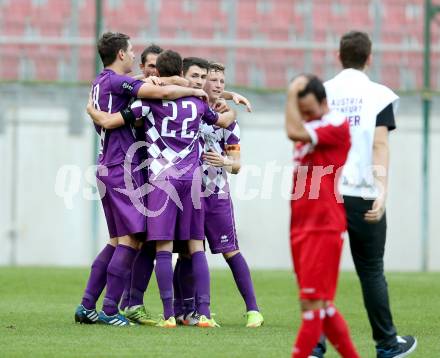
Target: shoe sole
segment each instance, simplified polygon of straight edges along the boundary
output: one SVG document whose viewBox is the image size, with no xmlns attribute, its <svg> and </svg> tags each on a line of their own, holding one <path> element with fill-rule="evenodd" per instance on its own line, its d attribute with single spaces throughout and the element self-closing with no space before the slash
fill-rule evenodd
<svg viewBox="0 0 440 358">
<path fill-rule="evenodd" d="M 154 326 L 158 323 L 154 321 L 149 321 L 147 322 L 138 322 L 138 324 L 146 326 Z"/>
<path fill-rule="evenodd" d="M 184 322 L 184 326 L 196 326 L 199 324 L 196 322 L 187 320 L 185 321 Z"/>
<path fill-rule="evenodd" d="M 200 328 L 218 328 L 221 326 L 217 325 L 213 325 L 215 326 L 208 324 L 203 324 L 197 323 L 199 324 L 194 325 Z"/>
<path fill-rule="evenodd" d="M 180 320 L 176 320 L 176 325 L 181 326 L 185 326 L 189 325 L 187 320 L 182 320 L 178 319 Z"/>
<path fill-rule="evenodd" d="M 158 321 L 140 321 L 132 319 L 131 320 L 128 316 L 127 318 L 130 322 L 131 323 L 136 325 L 151 326 L 156 326 L 157 322 Z"/>
<path fill-rule="evenodd" d="M 262 326 L 263 326 L 264 322 L 263 320 L 262 322 L 256 323 L 258 324 L 246 325 L 246 328 L 258 328 Z"/>
<path fill-rule="evenodd" d="M 167 325 L 163 326 L 155 326 L 159 328 L 164 328 L 168 329 L 177 328 L 177 325 Z"/>
<path fill-rule="evenodd" d="M 417 347 L 417 343 L 418 343 L 416 338 L 414 338 L 414 343 L 409 350 L 405 352 L 394 357 L 392 358 L 402 358 L 406 357 L 415 351 L 416 347 Z"/>
<path fill-rule="evenodd" d="M 105 322 L 100 321 L 96 323 L 99 323 L 97 324 L 113 327 L 128 327 L 136 325 L 132 323 L 131 322 L 127 324 L 120 325 L 112 324 Z"/>
</svg>

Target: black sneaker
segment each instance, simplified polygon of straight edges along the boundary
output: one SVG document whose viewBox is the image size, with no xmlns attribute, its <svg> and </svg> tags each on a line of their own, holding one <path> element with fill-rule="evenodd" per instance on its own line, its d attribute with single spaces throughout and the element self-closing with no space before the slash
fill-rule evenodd
<svg viewBox="0 0 440 358">
<path fill-rule="evenodd" d="M 377 354 L 377 358 L 401 358 L 406 357 L 412 353 L 416 349 L 417 345 L 417 338 L 410 336 L 397 336 L 397 342 L 398 342 L 396 346 L 388 349 L 380 348 L 376 348 Z"/>
<path fill-rule="evenodd" d="M 318 348 L 314 348 L 314 351 L 313 349 L 311 356 L 310 354 L 308 358 L 324 358 L 324 353 Z"/>
<path fill-rule="evenodd" d="M 321 335 L 320 339 L 318 343 L 313 350 L 311 354 L 308 358 L 324 358 L 324 354 L 326 353 L 326 339 L 324 335 Z"/>
</svg>

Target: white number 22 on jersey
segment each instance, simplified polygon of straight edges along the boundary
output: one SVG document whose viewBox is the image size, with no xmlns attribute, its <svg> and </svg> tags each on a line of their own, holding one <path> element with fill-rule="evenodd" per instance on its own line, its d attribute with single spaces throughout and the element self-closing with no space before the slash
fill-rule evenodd
<svg viewBox="0 0 440 358">
<path fill-rule="evenodd" d="M 197 108 L 194 102 L 190 101 L 182 101 L 182 108 L 185 109 L 189 107 L 191 108 L 191 117 L 185 118 L 183 121 L 182 125 L 181 138 L 193 138 L 195 134 L 193 130 L 188 133 L 188 128 L 189 122 L 194 121 L 197 116 Z M 172 109 L 172 115 L 164 118 L 162 122 L 161 136 L 166 137 L 176 137 L 176 130 L 168 130 L 168 123 L 170 120 L 174 121 L 177 117 L 178 108 L 176 102 L 172 101 L 167 101 L 165 100 L 162 102 L 164 107 L 171 105 Z"/>
</svg>

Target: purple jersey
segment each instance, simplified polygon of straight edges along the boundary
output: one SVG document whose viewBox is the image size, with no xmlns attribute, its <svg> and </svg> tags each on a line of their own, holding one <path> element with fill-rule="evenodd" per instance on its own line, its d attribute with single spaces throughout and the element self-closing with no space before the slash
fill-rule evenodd
<svg viewBox="0 0 440 358">
<path fill-rule="evenodd" d="M 225 156 L 226 154 L 226 149 L 228 145 L 238 145 L 240 142 L 240 129 L 238 124 L 235 120 L 228 128 L 222 128 L 214 125 L 210 125 L 206 122 L 201 124 L 201 142 L 204 152 L 213 151 Z M 202 182 L 204 187 L 208 192 L 217 194 L 228 193 L 229 191 L 227 172 L 225 168 L 221 167 L 215 167 L 205 163 L 202 163 L 202 167 L 203 171 L 202 176 Z"/>
<path fill-rule="evenodd" d="M 104 69 L 96 78 L 92 86 L 92 95 L 94 107 L 99 110 L 105 111 L 111 113 L 116 113 L 127 107 L 131 99 L 137 96 L 138 90 L 142 86 L 143 82 L 124 75 L 120 75 L 109 69 Z M 98 160 L 99 164 L 107 166 L 123 163 L 128 149 L 136 140 L 133 127 L 126 125 L 116 129 L 105 129 L 99 126 L 95 125 L 95 129 L 101 138 L 101 145 Z M 137 164 L 141 163 L 140 155 L 137 151 L 131 161 Z"/>
<path fill-rule="evenodd" d="M 207 104 L 197 97 L 186 97 L 175 100 L 137 100 L 130 106 L 136 118 L 145 117 L 146 135 L 146 140 L 148 144 L 149 176 L 150 180 L 164 179 L 166 176 L 181 180 L 192 180 L 194 172 L 199 165 L 200 150 L 199 145 L 200 127 L 201 121 L 214 125 L 218 119 L 218 114 L 212 110 Z"/>
</svg>

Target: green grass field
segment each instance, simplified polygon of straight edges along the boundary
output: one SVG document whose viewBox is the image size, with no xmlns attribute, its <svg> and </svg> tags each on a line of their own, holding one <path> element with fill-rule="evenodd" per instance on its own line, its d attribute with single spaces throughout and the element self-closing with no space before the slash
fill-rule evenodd
<svg viewBox="0 0 440 358">
<path fill-rule="evenodd" d="M 95 357 L 116 356 L 185 357 L 289 357 L 292 343 L 299 324 L 299 315 L 295 283 L 289 271 L 255 271 L 253 275 L 259 303 L 266 320 L 265 326 L 260 329 L 245 329 L 244 307 L 229 271 L 213 271 L 212 276 L 212 309 L 222 329 L 201 329 L 183 326 L 173 330 L 137 326 L 128 328 L 76 325 L 73 320 L 74 310 L 80 299 L 88 273 L 87 269 L 41 268 L 0 268 L 0 356 L 5 357 L 37 356 L 70 357 L 91 356 Z M 388 279 L 395 322 L 401 334 L 412 334 L 418 336 L 419 346 L 413 357 L 440 358 L 440 274 L 390 273 Z M 360 290 L 357 278 L 354 273 L 342 273 L 340 282 L 337 304 L 349 322 L 354 340 L 362 357 L 375 357 L 370 331 L 362 304 Z M 154 278 L 146 296 L 146 303 L 153 312 L 159 314 L 161 309 L 156 283 Z M 326 357 L 338 357 L 331 348 Z"/>
</svg>

